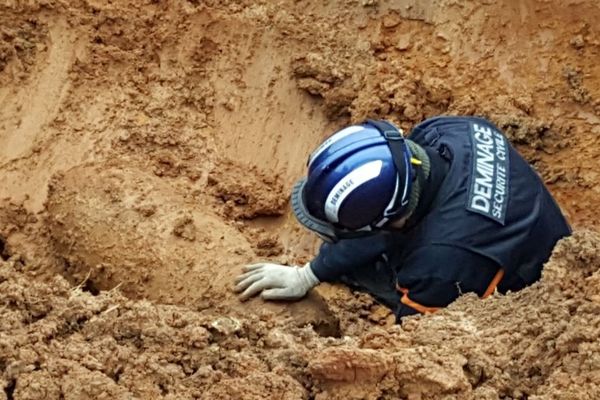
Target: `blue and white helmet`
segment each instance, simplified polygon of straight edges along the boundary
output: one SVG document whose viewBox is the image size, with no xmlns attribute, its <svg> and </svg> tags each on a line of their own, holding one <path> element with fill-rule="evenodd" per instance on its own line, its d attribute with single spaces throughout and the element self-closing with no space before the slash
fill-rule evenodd
<svg viewBox="0 0 600 400">
<path fill-rule="evenodd" d="M 349 126 L 335 133 L 322 143 L 310 156 L 308 162 L 308 176 L 297 182 L 292 193 L 292 205 L 294 213 L 301 223 L 325 239 L 336 241 L 337 239 L 355 237 L 384 227 L 388 221 L 401 217 L 407 211 L 412 181 L 414 176 L 411 165 L 411 153 L 398 129 L 389 122 L 369 120 L 361 124 Z"/>
</svg>

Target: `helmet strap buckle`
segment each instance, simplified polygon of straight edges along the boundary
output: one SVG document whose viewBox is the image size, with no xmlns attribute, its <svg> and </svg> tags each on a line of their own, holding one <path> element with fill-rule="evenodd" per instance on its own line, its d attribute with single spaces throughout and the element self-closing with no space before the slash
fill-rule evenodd
<svg viewBox="0 0 600 400">
<path fill-rule="evenodd" d="M 386 130 L 381 132 L 384 137 L 387 141 L 400 141 L 405 139 L 400 135 L 398 131 L 392 130 Z"/>
</svg>

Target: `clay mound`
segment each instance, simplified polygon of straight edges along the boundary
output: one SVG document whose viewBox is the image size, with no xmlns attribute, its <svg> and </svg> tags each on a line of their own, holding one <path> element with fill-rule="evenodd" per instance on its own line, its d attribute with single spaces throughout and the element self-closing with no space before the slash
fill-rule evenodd
<svg viewBox="0 0 600 400">
<path fill-rule="evenodd" d="M 256 167 L 243 166 L 228 160 L 224 160 L 215 167 L 209 174 L 207 180 L 208 190 L 216 199 L 220 206 L 220 215 L 227 219 L 248 220 L 263 217 L 276 217 L 284 215 L 288 208 L 288 195 L 284 191 L 280 179 L 276 176 L 270 176 L 260 172 Z"/>
<path fill-rule="evenodd" d="M 192 304 L 204 299 L 215 301 L 231 296 L 232 281 L 244 263 L 253 253 L 248 241 L 233 227 L 225 223 L 197 198 L 186 198 L 186 194 L 153 174 L 126 165 L 91 164 L 72 169 L 55 177 L 50 187 L 47 208 L 49 216 L 48 221 L 57 252 L 66 262 L 65 273 L 73 283 L 85 282 L 94 290 L 109 290 L 117 286 L 129 297 L 153 299 L 165 303 L 184 302 Z"/>
<path fill-rule="evenodd" d="M 338 396 L 357 392 L 376 397 L 392 391 L 401 397 L 436 398 L 444 394 L 455 398 L 597 398 L 600 394 L 599 376 L 600 366 L 600 303 L 597 296 L 600 287 L 594 284 L 600 277 L 600 235 L 594 232 L 576 232 L 573 237 L 560 242 L 547 266 L 541 282 L 522 291 L 504 296 L 497 295 L 483 301 L 473 295 L 464 296 L 445 310 L 430 316 L 420 316 L 405 321 L 401 327 L 372 331 L 361 338 L 358 349 L 352 346 L 325 349 L 310 365 L 312 375 L 327 382 Z"/>
<path fill-rule="evenodd" d="M 300 327 L 310 322 L 320 334 L 339 336 L 339 320 L 325 303 L 321 295 L 312 295 L 298 303 L 264 303 L 257 298 L 245 304 L 240 303 L 233 291 L 234 279 L 241 271 L 242 266 L 252 260 L 261 249 L 253 249 L 243 234 L 251 236 L 253 232 L 239 229 L 225 222 L 212 212 L 209 205 L 214 201 L 200 193 L 192 196 L 154 175 L 123 163 L 81 165 L 55 177 L 50 186 L 47 208 L 47 220 L 55 253 L 64 259 L 64 269 L 62 273 L 71 283 L 95 294 L 102 290 L 118 290 L 130 298 L 151 300 L 164 304 L 178 304 L 201 310 L 223 310 L 227 313 L 238 314 L 255 313 L 262 316 L 276 317 Z M 254 206 L 267 207 L 271 202 L 264 200 L 254 200 L 241 206 L 246 212 Z"/>
<path fill-rule="evenodd" d="M 598 372 L 600 368 L 600 303 L 597 298 L 598 285 L 584 293 L 582 283 L 595 282 L 600 275 L 600 234 L 589 232 L 580 232 L 558 244 L 541 282 L 518 293 L 492 297 L 484 301 L 467 295 L 447 309 L 433 315 L 410 318 L 401 326 L 371 329 L 359 337 L 332 338 L 319 336 L 310 326 L 300 327 L 281 318 L 203 314 L 181 307 L 132 301 L 113 291 L 93 296 L 57 277 L 46 284 L 33 281 L 22 272 L 23 266 L 15 260 L 0 263 L 0 384 L 5 389 L 0 398 L 90 399 L 95 398 L 187 398 L 220 399 L 248 398 L 315 399 L 379 398 L 384 399 L 477 399 L 516 398 L 547 399 L 598 398 L 600 391 Z"/>
<path fill-rule="evenodd" d="M 97 296 L 81 291 L 80 287 L 72 288 L 61 276 L 46 284 L 34 282 L 21 271 L 23 267 L 18 261 L 0 262 L 0 368 L 0 399 L 23 399 L 170 398 L 234 399 L 238 398 L 261 399 L 266 398 L 307 399 L 307 391 L 300 382 L 308 382 L 303 341 L 319 337 L 310 327 L 300 329 L 290 325 L 284 328 L 276 322 L 283 320 L 248 316 L 241 318 L 219 315 L 203 315 L 185 308 L 127 300 L 118 291 L 102 292 Z"/>
</svg>

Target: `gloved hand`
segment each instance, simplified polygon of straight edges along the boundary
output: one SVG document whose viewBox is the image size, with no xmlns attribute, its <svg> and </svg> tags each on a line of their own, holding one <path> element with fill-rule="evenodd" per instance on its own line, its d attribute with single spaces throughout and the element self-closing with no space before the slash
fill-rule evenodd
<svg viewBox="0 0 600 400">
<path fill-rule="evenodd" d="M 237 277 L 235 291 L 239 292 L 243 291 L 239 298 L 243 301 L 261 292 L 261 297 L 266 300 L 292 300 L 301 298 L 312 288 L 317 285 L 319 281 L 312 271 L 308 262 L 304 267 L 290 266 L 266 263 L 258 263 L 260 264 L 249 265 L 244 267 L 244 273 Z"/>
</svg>

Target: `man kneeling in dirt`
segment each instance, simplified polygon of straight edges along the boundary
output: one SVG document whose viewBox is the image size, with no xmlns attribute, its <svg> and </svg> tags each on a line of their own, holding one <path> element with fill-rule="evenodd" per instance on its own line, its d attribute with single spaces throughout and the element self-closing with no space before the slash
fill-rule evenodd
<svg viewBox="0 0 600 400">
<path fill-rule="evenodd" d="M 473 117 L 435 117 L 417 125 L 407 139 L 390 122 L 369 120 L 362 124 L 348 126 L 325 140 L 311 155 L 308 162 L 308 176 L 295 185 L 292 195 L 293 210 L 300 223 L 320 236 L 324 241 L 317 256 L 302 268 L 264 263 L 245 267 L 245 272 L 237 278 L 236 290 L 246 299 L 259 293 L 268 300 L 299 299 L 320 282 L 341 282 L 353 288 L 367 292 L 394 311 L 398 319 L 418 312 L 430 313 L 451 303 L 463 293 L 474 292 L 484 299 L 496 290 L 502 293 L 519 290 L 539 279 L 543 268 L 557 240 L 570 234 L 570 229 L 558 206 L 536 173 L 509 143 L 497 127 L 486 120 Z"/>
</svg>

